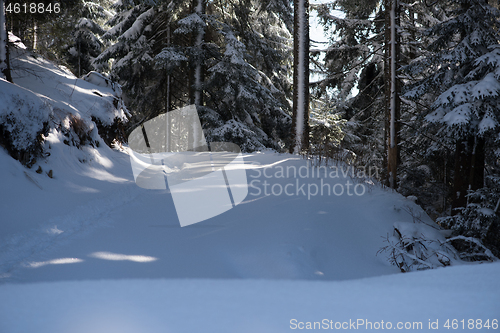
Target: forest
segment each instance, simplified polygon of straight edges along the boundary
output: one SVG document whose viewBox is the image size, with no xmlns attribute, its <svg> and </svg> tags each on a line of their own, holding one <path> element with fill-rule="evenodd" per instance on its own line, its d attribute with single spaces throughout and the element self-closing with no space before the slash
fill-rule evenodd
<svg viewBox="0 0 500 333">
<path fill-rule="evenodd" d="M 341 161 L 357 168 L 377 167 L 381 171 L 377 180 L 380 184 L 416 201 L 432 219 L 455 236 L 453 243 L 463 259 L 478 261 L 500 256 L 500 3 L 493 0 L 337 0 L 313 2 L 306 0 L 121 0 L 39 0 L 35 7 L 11 0 L 0 0 L 0 68 L 2 79 L 16 83 L 11 74 L 16 68 L 16 49 L 22 44 L 33 53 L 67 68 L 78 78 L 96 73 L 119 85 L 125 116 L 118 116 L 108 124 L 94 116 L 100 134 L 109 146 L 116 141 L 124 144 L 134 128 L 157 116 L 187 105 L 196 105 L 207 142 L 233 142 L 246 153 L 265 150 L 302 155 L 305 159 L 315 157 L 327 164 Z M 28 168 L 44 156 L 43 137 L 51 125 L 45 118 L 37 136 L 23 146 L 18 145 L 15 119 L 0 112 L 0 145 Z M 315 41 L 309 34 L 309 15 L 316 15 L 329 39 L 327 43 Z M 81 129 L 78 144 L 92 144 L 92 139 Z M 72 126 L 78 133 L 78 123 L 75 119 Z"/>
</svg>

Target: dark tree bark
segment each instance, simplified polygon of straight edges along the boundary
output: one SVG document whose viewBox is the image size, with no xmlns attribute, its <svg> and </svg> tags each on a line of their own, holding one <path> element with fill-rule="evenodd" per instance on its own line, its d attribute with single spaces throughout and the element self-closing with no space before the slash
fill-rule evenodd
<svg viewBox="0 0 500 333">
<path fill-rule="evenodd" d="M 200 59 L 198 59 L 195 64 L 190 71 L 190 92 L 189 90 L 190 102 L 192 104 L 199 105 L 203 105 L 203 92 L 201 86 L 204 80 L 204 70 L 203 61 Z M 204 40 L 205 36 L 205 29 L 200 29 L 192 34 L 192 45 L 200 49 L 203 47 Z M 205 13 L 206 9 L 206 4 L 205 0 L 193 0 L 192 5 L 192 11 L 200 16 Z"/>
<path fill-rule="evenodd" d="M 294 0 L 294 62 L 293 85 L 293 100 L 292 135 L 291 151 L 295 153 L 299 153 L 309 148 L 309 4 L 308 0 Z"/>
<path fill-rule="evenodd" d="M 387 185 L 393 189 L 397 189 L 397 170 L 400 159 L 400 155 L 398 147 L 400 126 L 399 122 L 400 114 L 400 87 L 396 72 L 398 67 L 400 55 L 400 46 L 399 35 L 397 29 L 399 25 L 399 7 L 398 0 L 384 0 L 385 12 L 385 31 L 384 74 L 385 96 L 386 113 L 385 136 L 387 144 Z"/>
<path fill-rule="evenodd" d="M 8 81 L 12 83 L 13 82 L 11 74 L 10 61 L 10 57 L 8 45 L 8 39 L 7 22 L 4 3 L 4 0 L 0 0 L 0 69 L 5 76 Z"/>
</svg>

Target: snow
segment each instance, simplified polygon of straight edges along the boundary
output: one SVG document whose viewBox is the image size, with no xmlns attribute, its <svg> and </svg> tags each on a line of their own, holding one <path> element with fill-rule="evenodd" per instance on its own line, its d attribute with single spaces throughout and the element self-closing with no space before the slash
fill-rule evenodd
<svg viewBox="0 0 500 333">
<path fill-rule="evenodd" d="M 237 39 L 232 32 L 228 32 L 225 36 L 226 44 L 225 48 L 224 55 L 229 60 L 231 64 L 245 66 L 250 65 L 245 61 L 243 57 L 243 53 L 245 49 L 245 45 L 239 41 Z M 211 70 L 214 71 L 216 70 Z"/>
<path fill-rule="evenodd" d="M 443 325 L 447 319 L 499 319 L 500 264 L 467 265 L 457 262 L 444 269 L 403 274 L 382 254 L 376 255 L 395 226 L 414 236 L 423 233 L 434 239 L 443 239 L 438 227 L 413 200 L 375 185 L 367 175 L 342 164 L 313 168 L 310 161 L 299 156 L 268 151 L 243 154 L 250 193 L 240 204 L 225 213 L 181 229 L 169 188 L 158 190 L 144 190 L 135 184 L 127 147 L 87 146 L 76 147 L 65 144 L 61 128 L 53 126 L 47 136 L 45 146 L 50 155 L 27 170 L 0 148 L 0 183 L 3 189 L 0 200 L 0 332 L 76 333 L 83 332 L 288 332 L 298 323 L 332 321 L 332 325 L 356 320 L 391 323 L 422 322 L 422 331 L 429 331 L 429 320 Z M 1 80 L 0 96 L 2 115 L 13 106 L 13 99 L 18 95 L 25 112 L 31 104 L 33 116 L 47 116 L 42 105 L 51 105 L 55 117 L 70 114 L 87 117 L 91 114 L 104 116 L 108 106 L 105 102 L 118 94 L 102 75 L 93 72 L 85 80 L 77 79 L 64 69 L 29 55 L 19 55 L 17 62 L 25 68 L 15 72 L 16 86 Z M 417 225 L 406 211 L 414 211 L 426 225 Z M 241 136 L 251 135 L 241 127 Z M 228 131 L 237 124 L 227 122 Z M 63 128 L 69 119 L 59 122 Z"/>
<path fill-rule="evenodd" d="M 451 111 L 446 114 L 442 119 L 443 122 L 447 123 L 448 126 L 458 126 L 467 124 L 470 120 L 471 116 L 471 112 L 472 104 L 470 103 L 464 103 L 455 108 Z"/>
<path fill-rule="evenodd" d="M 481 135 L 498 127 L 498 121 L 495 116 L 496 102 L 500 89 L 500 83 L 494 73 L 489 73 L 479 80 L 470 81 L 464 84 L 457 84 L 450 88 L 439 96 L 432 106 L 436 109 L 425 118 L 432 122 L 442 122 L 446 124 L 448 128 L 455 127 L 477 126 L 477 132 Z M 497 48 L 481 57 L 476 61 L 476 65 L 485 62 L 489 64 L 496 64 Z M 481 120 L 476 122 L 478 116 Z"/>
<path fill-rule="evenodd" d="M 9 36 L 9 42 L 13 44 L 16 48 L 26 50 L 27 48 L 22 42 L 20 38 L 16 36 L 11 32 L 10 31 L 8 32 Z"/>
<path fill-rule="evenodd" d="M 0 331 L 11 332 L 163 332 L 167 331 L 180 332 L 284 332 L 290 330 L 290 320 L 309 321 L 361 319 L 375 321 L 422 321 L 426 326 L 429 319 L 443 322 L 447 318 L 498 318 L 500 264 L 459 266 L 427 272 L 397 274 L 397 269 L 386 262 L 384 255 L 375 255 L 395 222 L 412 219 L 399 206 L 420 210 L 411 200 L 377 187 L 370 187 L 364 196 L 340 196 L 274 195 L 270 185 L 266 197 L 264 183 L 296 186 L 292 167 L 304 176 L 299 182 L 321 185 L 318 172 L 305 174 L 307 162 L 296 156 L 265 153 L 244 155 L 249 180 L 263 192 L 258 196 L 250 194 L 242 204 L 222 215 L 190 227 L 180 228 L 168 190 L 146 191 L 135 186 L 126 151 L 105 148 L 93 149 L 96 158 L 89 163 L 79 163 L 74 156 L 79 150 L 53 141 L 50 159 L 40 163 L 44 170 L 54 169 L 55 179 L 26 170 L 0 150 L 1 182 L 12 190 L 0 201 L 3 223 L 0 229 Z M 350 170 L 345 175 L 339 170 L 326 181 L 331 184 L 342 184 L 349 180 Z M 280 177 L 280 167 L 291 172 Z M 397 226 L 413 227 L 414 223 L 401 223 Z M 40 187 L 25 177 L 25 171 Z"/>
<path fill-rule="evenodd" d="M 87 73 L 82 79 L 95 85 L 106 88 L 110 88 L 115 94 L 118 97 L 122 95 L 122 93 L 121 86 L 117 83 L 112 81 L 108 78 L 102 74 L 94 71 L 90 71 L 92 72 Z"/>
<path fill-rule="evenodd" d="M 13 140 L 13 144 L 17 149 L 22 150 L 28 148 L 35 140 L 38 134 L 43 128 L 45 123 L 49 121 L 49 116 L 52 112 L 51 107 L 32 92 L 17 85 L 9 82 L 0 78 L 0 124 L 10 133 Z"/>
<path fill-rule="evenodd" d="M 499 123 L 491 109 L 485 113 L 485 115 L 478 125 L 479 133 L 482 134 L 499 126 Z"/>
<path fill-rule="evenodd" d="M 396 254 L 394 259 L 406 272 L 410 271 L 454 265 L 460 262 L 459 256 L 455 249 L 447 243 L 444 230 L 440 230 L 434 226 L 422 223 L 406 222 L 396 222 L 394 225 L 394 236 L 388 239 L 389 243 L 389 250 Z"/>
<path fill-rule="evenodd" d="M 173 32 L 176 34 L 186 34 L 190 33 L 194 31 L 203 30 L 206 25 L 206 24 L 202 18 L 200 17 L 201 13 L 199 13 L 195 12 L 178 21 L 178 23 L 179 27 Z"/>
<path fill-rule="evenodd" d="M 129 21 L 134 19 L 134 17 L 133 17 L 136 12 L 137 7 L 135 7 L 121 13 L 120 15 L 121 21 L 106 32 L 103 37 L 105 39 L 111 39 L 119 37 L 125 28 L 125 26 Z M 121 6 L 118 2 L 114 5 Z"/>
<path fill-rule="evenodd" d="M 150 8 L 150 9 L 141 14 L 135 21 L 131 27 L 120 36 L 120 38 L 127 40 L 133 40 L 137 39 L 140 35 L 143 28 L 146 22 L 151 19 L 155 12 L 154 8 Z"/>
<path fill-rule="evenodd" d="M 188 59 L 181 53 L 171 48 L 164 48 L 159 54 L 155 56 L 155 60 L 159 62 L 172 62 L 174 63 L 182 61 L 187 61 Z"/>
<path fill-rule="evenodd" d="M 478 212 L 483 215 L 487 216 L 491 216 L 495 214 L 495 212 L 491 209 L 484 207 L 482 207 L 478 209 Z"/>
<path fill-rule="evenodd" d="M 498 97 L 500 89 L 500 85 L 499 81 L 495 77 L 494 73 L 488 73 L 485 77 L 472 87 L 471 94 L 475 99 L 483 99 L 486 97 Z"/>
<path fill-rule="evenodd" d="M 451 103 L 455 105 L 458 105 L 469 101 L 469 95 L 470 91 L 474 85 L 475 82 L 467 82 L 469 83 L 456 85 L 450 88 L 438 97 L 434 103 L 434 105 L 447 105 Z"/>
<path fill-rule="evenodd" d="M 74 281 L 54 283 L 21 284 L 0 286 L 0 329 L 4 332 L 29 332 L 48 333 L 71 332 L 120 333 L 145 332 L 151 333 L 170 332 L 182 333 L 201 332 L 271 332 L 275 333 L 292 331 L 295 324 L 311 322 L 343 323 L 356 322 L 355 328 L 366 332 L 367 320 L 377 327 L 383 321 L 386 328 L 389 321 L 394 330 L 398 322 L 415 327 L 414 332 L 448 331 L 445 327 L 446 320 L 465 319 L 466 330 L 460 328 L 452 331 L 467 331 L 467 320 L 471 318 L 493 321 L 499 317 L 498 301 L 500 294 L 500 264 L 486 264 L 474 267 L 464 266 L 367 279 L 337 282 L 284 281 L 256 280 L 218 280 L 198 279 L 194 280 L 138 279 L 134 280 Z M 429 322 L 438 322 L 439 330 L 429 329 Z M 482 277 L 481 283 L 477 283 L 478 276 Z M 480 331 L 497 331 L 485 328 Z M 417 329 L 420 322 L 422 329 Z"/>
<path fill-rule="evenodd" d="M 87 29 L 91 30 L 93 29 L 95 24 L 90 20 L 86 18 L 80 18 L 80 19 L 75 26 L 76 29 Z"/>
<path fill-rule="evenodd" d="M 491 51 L 481 56 L 475 60 L 475 64 L 477 67 L 480 63 L 484 62 L 489 65 L 493 65 L 495 67 L 500 67 L 500 45 L 494 45 L 490 46 Z"/>
<path fill-rule="evenodd" d="M 97 87 L 91 82 L 77 78 L 66 68 L 58 66 L 42 58 L 20 50 L 14 50 L 13 56 L 11 61 L 13 70 L 12 76 L 15 83 L 33 92 L 42 100 L 50 104 L 56 113 L 56 116 L 65 113 L 76 115 L 81 119 L 88 120 L 92 117 L 99 119 L 102 123 L 108 125 L 112 124 L 115 118 L 126 120 L 127 109 L 120 103 L 116 104 L 121 96 L 121 90 L 116 86 L 101 86 Z"/>
</svg>

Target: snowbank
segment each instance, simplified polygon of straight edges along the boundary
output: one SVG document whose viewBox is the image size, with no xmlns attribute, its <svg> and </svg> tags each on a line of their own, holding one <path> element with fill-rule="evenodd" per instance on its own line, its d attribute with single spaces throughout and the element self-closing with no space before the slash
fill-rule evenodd
<svg viewBox="0 0 500 333">
<path fill-rule="evenodd" d="M 86 145 L 98 145 L 101 140 L 100 135 L 109 146 L 114 139 L 124 139 L 120 126 L 127 121 L 128 112 L 123 103 L 121 96 L 122 92 L 120 86 L 112 82 L 100 74 L 92 72 L 82 79 L 78 79 L 65 68 L 56 65 L 22 48 L 12 50 L 12 74 L 14 85 L 4 80 L 0 80 L 0 126 L 6 141 L 0 143 L 7 148 L 11 155 L 26 165 L 31 166 L 43 150 L 50 156 L 50 147 L 44 147 L 44 141 L 49 133 L 56 135 L 61 132 L 66 138 L 61 141 L 68 145 L 74 145 L 78 147 Z"/>
<path fill-rule="evenodd" d="M 67 68 L 59 66 L 39 56 L 26 51 L 16 50 L 11 63 L 13 70 L 12 76 L 15 83 L 33 92 L 51 105 L 54 110 L 56 121 L 68 114 L 71 114 L 90 122 L 92 117 L 99 119 L 104 125 L 111 125 L 116 118 L 126 122 L 127 111 L 121 100 L 121 90 L 117 84 L 102 84 L 105 79 L 101 74 L 91 72 L 83 79 L 76 78 Z"/>
</svg>

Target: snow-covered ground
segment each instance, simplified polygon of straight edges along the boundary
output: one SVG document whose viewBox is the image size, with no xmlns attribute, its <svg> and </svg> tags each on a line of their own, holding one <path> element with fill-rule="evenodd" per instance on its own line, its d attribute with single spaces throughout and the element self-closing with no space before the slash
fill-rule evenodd
<svg viewBox="0 0 500 333">
<path fill-rule="evenodd" d="M 180 228 L 170 190 L 146 190 L 135 185 L 127 148 L 117 148 L 66 145 L 60 131 L 54 128 L 47 137 L 49 156 L 27 170 L 0 148 L 0 223 L 0 333 L 32 332 L 284 332 L 309 328 L 308 324 L 317 329 L 367 329 L 380 330 L 400 328 L 411 331 L 431 331 L 437 319 L 438 331 L 456 330 L 451 326 L 455 322 L 459 331 L 495 331 L 494 320 L 500 320 L 500 264 L 462 265 L 428 271 L 403 274 L 388 262 L 385 254 L 377 254 L 387 235 L 392 235 L 394 223 L 413 222 L 412 212 L 428 225 L 436 226 L 413 201 L 373 184 L 367 175 L 354 174 L 345 166 L 330 166 L 313 175 L 309 163 L 299 157 L 268 152 L 244 155 L 246 173 L 250 184 L 249 193 L 244 201 L 231 210 L 205 221 Z M 74 77 L 42 60 L 20 58 L 27 69 L 13 79 L 50 105 L 62 119 L 73 112 L 86 120 L 102 111 L 97 105 L 114 92 Z M 470 328 L 469 319 L 488 321 L 489 328 Z M 8 100 L 4 93 L 0 105 Z M 449 318 L 450 330 L 444 326 Z"/>
<path fill-rule="evenodd" d="M 363 196 L 315 196 L 252 196 L 258 191 L 252 187 L 246 201 L 232 210 L 204 222 L 180 228 L 169 191 L 150 191 L 141 189 L 134 185 L 127 154 L 102 147 L 100 158 L 88 163 L 70 165 L 71 153 L 52 156 L 47 163 L 54 171 L 54 179 L 26 170 L 4 153 L 0 152 L 1 182 L 10 189 L 2 195 L 1 206 L 2 215 L 1 236 L 0 332 L 284 332 L 318 321 L 323 329 L 355 320 L 358 329 L 366 329 L 366 321 L 379 325 L 408 325 L 421 322 L 425 332 L 430 322 L 439 321 L 441 331 L 447 319 L 471 319 L 492 320 L 500 316 L 500 264 L 465 265 L 423 272 L 402 274 L 387 264 L 384 255 L 376 255 L 386 234 L 392 232 L 392 224 L 397 221 L 412 221 L 404 207 L 417 208 L 412 201 L 374 186 Z M 303 166 L 306 162 L 292 155 L 266 154 L 246 155 L 249 179 L 266 180 L 255 168 L 267 166 L 267 175 L 279 165 Z M 290 179 L 266 179 L 274 184 L 288 185 Z M 342 183 L 345 179 L 329 179 L 331 183 Z"/>
<path fill-rule="evenodd" d="M 361 331 L 381 331 L 398 330 L 412 332 L 443 332 L 447 331 L 496 332 L 494 318 L 499 318 L 499 286 L 500 264 L 486 264 L 475 267 L 464 266 L 357 280 L 321 282 L 316 281 L 230 279 L 155 279 L 74 281 L 30 284 L 15 284 L 0 286 L 0 332 L 24 332 L 50 333 L 59 332 L 88 333 L 187 332 L 250 332 L 290 332 L 316 325 L 316 330 L 344 331 L 357 329 Z M 489 328 L 476 329 L 475 322 L 473 328 L 469 330 L 469 319 L 481 319 L 484 326 L 489 318 Z M 446 320 L 451 328 L 446 328 Z M 465 326 L 462 330 L 463 319 Z M 452 328 L 456 323 L 457 329 Z"/>
<path fill-rule="evenodd" d="M 54 144 L 50 158 L 40 164 L 44 170 L 52 169 L 54 178 L 34 172 L 37 166 L 28 171 L 1 151 L 1 163 L 6 166 L 2 181 L 10 187 L 8 196 L 2 200 L 2 216 L 5 222 L 2 227 L 1 273 L 5 281 L 20 282 L 114 278 L 250 278 L 340 280 L 392 274 L 399 270 L 387 263 L 384 255 L 375 256 L 384 243 L 384 236 L 392 232 L 393 222 L 412 219 L 404 210 L 405 206 L 417 208 L 410 200 L 368 184 L 363 196 L 325 195 L 307 196 L 307 185 L 312 184 L 344 184 L 353 180 L 341 178 L 264 178 L 281 171 L 281 166 L 306 173 L 306 162 L 299 157 L 269 153 L 245 155 L 247 174 L 251 185 L 246 201 L 226 213 L 181 229 L 169 190 L 144 190 L 134 184 L 128 154 L 104 147 L 93 151 L 96 159 L 82 164 L 73 156 L 78 148 Z M 294 196 L 272 195 L 291 183 L 287 190 Z M 296 189 L 304 184 L 303 192 Z M 274 185 L 265 187 L 264 181 Z"/>
</svg>

